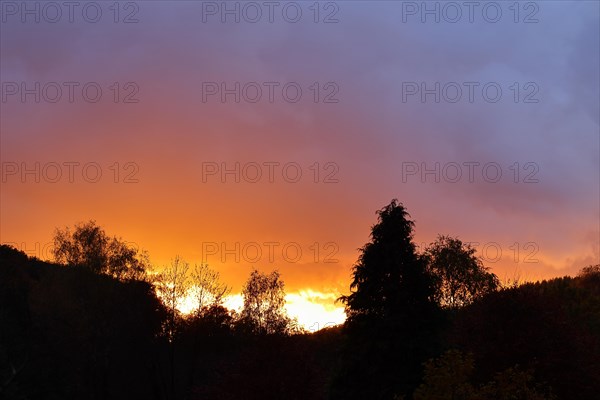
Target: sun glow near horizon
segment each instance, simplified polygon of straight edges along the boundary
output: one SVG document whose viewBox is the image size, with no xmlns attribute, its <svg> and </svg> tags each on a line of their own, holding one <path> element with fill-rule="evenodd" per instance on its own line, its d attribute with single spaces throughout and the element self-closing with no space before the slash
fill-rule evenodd
<svg viewBox="0 0 600 400">
<path fill-rule="evenodd" d="M 310 289 L 302 290 L 301 291 L 287 294 L 285 308 L 289 316 L 297 319 L 300 325 L 309 331 L 313 332 L 324 328 L 342 324 L 346 318 L 344 308 L 336 303 L 337 296 L 333 293 L 326 293 L 314 291 Z"/>
<path fill-rule="evenodd" d="M 326 293 L 305 289 L 297 292 L 293 292 L 286 294 L 286 299 L 285 310 L 290 318 L 296 318 L 300 326 L 306 330 L 312 332 L 344 323 L 346 316 L 343 307 L 335 303 L 337 296 L 333 293 Z M 198 304 L 193 292 L 190 290 L 187 295 L 183 298 L 177 308 L 183 315 L 188 315 L 196 309 Z M 237 293 L 226 296 L 223 301 L 223 305 L 228 309 L 239 313 L 243 307 L 243 298 L 241 294 Z"/>
</svg>

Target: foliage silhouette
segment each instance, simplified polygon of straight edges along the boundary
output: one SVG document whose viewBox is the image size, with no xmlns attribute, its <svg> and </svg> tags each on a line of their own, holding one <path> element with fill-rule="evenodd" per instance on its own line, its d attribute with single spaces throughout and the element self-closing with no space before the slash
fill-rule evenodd
<svg viewBox="0 0 600 400">
<path fill-rule="evenodd" d="M 199 316 L 206 311 L 215 310 L 222 305 L 223 299 L 232 289 L 220 281 L 220 275 L 218 271 L 212 269 L 206 264 L 200 264 L 195 266 L 191 273 L 191 283 L 194 297 L 198 305 L 195 312 Z"/>
<path fill-rule="evenodd" d="M 157 379 L 153 369 L 155 363 L 154 350 L 158 345 L 157 338 L 166 314 L 151 285 L 142 281 L 121 281 L 106 275 L 99 275 L 85 268 L 69 268 L 37 260 L 7 246 L 0 246 L 0 385 L 0 398 L 17 399 L 78 399 L 85 398 L 98 399 L 109 398 L 114 399 L 153 398 L 152 388 L 146 382 Z"/>
<path fill-rule="evenodd" d="M 523 370 L 517 366 L 496 374 L 490 382 L 480 385 L 475 384 L 472 380 L 475 364 L 472 356 L 456 350 L 449 350 L 437 358 L 426 362 L 423 382 L 415 392 L 413 398 L 415 400 L 486 400 L 490 399 L 499 400 L 551 400 L 555 399 L 549 387 L 535 382 L 532 372 Z"/>
<path fill-rule="evenodd" d="M 188 291 L 189 285 L 187 274 L 189 267 L 189 263 L 176 256 L 169 265 L 165 266 L 162 272 L 156 276 L 155 284 L 156 288 L 168 311 L 168 317 L 163 325 L 165 335 L 169 344 L 170 385 L 171 397 L 175 398 L 176 386 L 175 356 L 176 348 L 175 343 L 182 327 L 182 317 L 179 308 L 181 303 Z"/>
<path fill-rule="evenodd" d="M 262 273 L 257 270 L 253 270 L 250 275 L 242 290 L 243 300 L 243 306 L 239 319 L 240 327 L 254 334 L 285 334 L 292 333 L 294 329 L 294 321 L 289 318 L 286 313 L 284 308 L 285 302 L 284 282 L 280 279 L 280 275 L 278 271 L 274 271 L 269 274 Z"/>
<path fill-rule="evenodd" d="M 534 283 L 527 283 L 517 287 L 504 289 L 493 293 L 460 310 L 449 333 L 450 342 L 474 355 L 479 380 L 500 370 L 505 370 L 518 364 L 528 369 L 534 369 L 539 380 L 550 384 L 558 399 L 595 399 L 600 391 L 600 383 L 597 378 L 600 373 L 600 286 L 593 276 L 584 275 L 576 278 L 565 277 Z"/>
<path fill-rule="evenodd" d="M 444 399 L 453 397 L 472 400 L 509 399 L 539 400 L 552 398 L 543 381 L 552 386 L 552 395 L 559 400 L 594 400 L 600 390 L 600 266 L 586 266 L 579 275 L 494 290 L 494 285 L 472 286 L 472 282 L 495 278 L 476 260 L 474 251 L 456 239 L 441 237 L 422 255 L 417 254 L 412 238 L 414 225 L 404 207 L 395 200 L 378 212 L 378 221 L 354 268 L 350 294 L 342 297 L 349 317 L 345 325 L 310 333 L 299 331 L 284 311 L 284 285 L 279 273 L 263 274 L 255 270 L 246 281 L 244 310 L 239 314 L 224 307 L 220 301 L 227 291 L 217 272 L 202 264 L 189 273 L 186 261 L 178 258 L 160 274 L 147 270 L 151 264 L 120 239 L 110 238 L 93 221 L 57 232 L 57 259 L 61 264 L 43 262 L 9 246 L 0 245 L 0 398 L 5 399 L 250 399 Z M 179 312 L 182 297 L 191 294 L 202 298 L 202 306 L 188 315 Z M 190 286 L 204 288 L 203 293 L 189 291 Z"/>
<path fill-rule="evenodd" d="M 162 272 L 155 276 L 154 281 L 155 286 L 160 297 L 164 303 L 169 313 L 169 318 L 164 327 L 165 334 L 169 341 L 173 341 L 180 325 L 181 315 L 179 308 L 189 289 L 189 282 L 187 274 L 189 269 L 189 263 L 177 256 L 169 264 L 163 268 Z"/>
<path fill-rule="evenodd" d="M 86 268 L 96 273 L 102 273 L 122 279 L 133 279 L 142 280 L 149 265 L 147 254 L 138 252 L 138 250 L 116 237 L 111 238 L 92 219 L 90 221 L 76 225 L 72 233 L 68 227 L 61 229 L 56 229 L 53 240 L 54 244 L 53 249 L 55 260 L 59 263 Z"/>
<path fill-rule="evenodd" d="M 390 204 L 378 211 L 378 223 L 372 227 L 371 241 L 362 248 L 358 262 L 353 268 L 353 278 L 350 288 L 352 293 L 339 299 L 345 304 L 348 324 L 364 320 L 370 322 L 376 320 L 383 320 L 400 316 L 417 315 L 432 309 L 433 281 L 427 272 L 424 263 L 417 255 L 413 239 L 414 222 L 410 220 L 407 210 L 394 199 Z"/>
<path fill-rule="evenodd" d="M 414 223 L 404 207 L 394 199 L 391 203 L 378 211 L 378 223 L 372 227 L 371 241 L 363 247 L 357 263 L 353 268 L 353 278 L 350 288 L 352 294 L 339 298 L 346 306 L 348 339 L 343 356 L 343 361 L 334 386 L 334 398 L 347 399 L 371 398 L 390 399 L 398 393 L 408 393 L 418 385 L 422 363 L 436 352 L 440 316 L 434 298 L 434 278 L 428 273 L 424 260 L 418 256 L 413 240 Z"/>
<path fill-rule="evenodd" d="M 496 275 L 490 272 L 483 265 L 480 259 L 475 256 L 476 250 L 458 239 L 447 236 L 439 235 L 436 241 L 427 247 L 422 257 L 427 264 L 427 268 L 434 279 L 434 297 L 437 303 L 446 308 L 455 309 L 467 305 L 480 298 L 496 290 L 499 286 L 499 281 Z"/>
<path fill-rule="evenodd" d="M 423 382 L 415 392 L 413 396 L 414 400 L 473 400 L 475 396 L 475 389 L 471 383 L 470 380 L 474 370 L 474 361 L 472 356 L 456 350 L 449 350 L 439 357 L 435 359 L 428 360 L 424 365 L 424 375 Z"/>
</svg>

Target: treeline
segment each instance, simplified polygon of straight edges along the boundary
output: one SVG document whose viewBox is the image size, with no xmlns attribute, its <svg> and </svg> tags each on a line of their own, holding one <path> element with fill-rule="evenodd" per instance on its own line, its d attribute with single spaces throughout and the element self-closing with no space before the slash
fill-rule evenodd
<svg viewBox="0 0 600 400">
<path fill-rule="evenodd" d="M 456 238 L 442 236 L 420 253 L 413 242 L 414 225 L 403 205 L 395 200 L 378 212 L 378 220 L 352 271 L 350 293 L 338 299 L 346 306 L 346 324 L 309 334 L 284 312 L 284 283 L 276 271 L 269 274 L 253 271 L 243 288 L 244 306 L 239 313 L 227 309 L 222 303 L 230 288 L 220 281 L 218 272 L 203 264 L 191 265 L 177 257 L 160 269 L 152 266 L 146 253 L 131 248 L 122 239 L 110 237 L 92 221 L 54 232 L 55 263 L 43 262 L 8 246 L 0 246 L 0 398 L 11 399 L 330 399 L 501 400 L 596 399 L 600 388 L 600 265 L 585 267 L 578 276 L 502 287 L 496 276 L 483 265 L 473 249 Z M 192 294 L 197 308 L 187 315 L 179 313 L 182 298 Z"/>
<path fill-rule="evenodd" d="M 53 252 L 56 262 L 64 266 L 87 270 L 93 273 L 109 276 L 124 282 L 139 281 L 147 282 L 154 288 L 166 311 L 167 316 L 162 325 L 162 332 L 169 342 L 174 341 L 181 326 L 193 319 L 209 316 L 227 321 L 237 330 L 255 334 L 288 334 L 301 332 L 297 322 L 287 316 L 284 310 L 285 300 L 284 284 L 277 270 L 267 274 L 254 270 L 250 275 L 242 291 L 244 301 L 243 308 L 239 314 L 235 311 L 226 309 L 223 305 L 224 298 L 229 294 L 231 288 L 221 281 L 219 272 L 202 263 L 192 266 L 180 257 L 175 256 L 168 265 L 158 268 L 151 263 L 147 252 L 141 251 L 119 238 L 108 236 L 104 230 L 93 221 L 77 224 L 72 232 L 69 228 L 55 230 Z M 190 316 L 185 316 L 180 311 L 186 301 L 194 303 L 195 308 Z"/>
<path fill-rule="evenodd" d="M 200 312 L 184 316 L 170 308 L 167 300 L 159 298 L 157 287 L 145 280 L 128 279 L 123 280 L 85 268 L 67 267 L 31 258 L 9 246 L 0 246 L 0 399 L 92 399 L 257 398 L 306 398 L 325 386 L 317 380 L 326 373 L 320 373 L 313 357 L 318 354 L 318 341 L 306 334 L 291 335 L 291 331 L 282 329 L 281 320 L 273 317 L 276 310 L 266 308 L 256 315 L 246 312 L 237 316 L 224 307 L 213 302 Z M 280 290 L 282 286 L 277 274 L 264 275 L 255 271 L 249 281 L 267 286 L 267 295 L 270 289 Z M 280 380 L 274 387 L 271 378 Z M 264 330 L 265 323 L 274 330 Z"/>
</svg>

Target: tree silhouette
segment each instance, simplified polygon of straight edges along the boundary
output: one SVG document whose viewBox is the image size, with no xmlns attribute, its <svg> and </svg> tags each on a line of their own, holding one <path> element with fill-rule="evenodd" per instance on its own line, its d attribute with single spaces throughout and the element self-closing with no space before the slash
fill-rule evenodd
<svg viewBox="0 0 600 400">
<path fill-rule="evenodd" d="M 78 223 L 73 232 L 68 228 L 55 230 L 53 253 L 55 260 L 59 263 L 86 268 L 96 273 L 101 273 L 116 277 L 123 280 L 130 279 L 135 279 L 139 280 L 144 278 L 146 269 L 149 265 L 147 254 L 138 252 L 138 250 L 116 237 L 110 238 L 101 227 L 97 225 L 95 221 L 91 220 L 85 223 Z"/>
<path fill-rule="evenodd" d="M 213 270 L 206 264 L 200 264 L 195 266 L 191 274 L 191 279 L 192 291 L 197 302 L 196 315 L 199 316 L 206 310 L 213 308 L 217 309 L 218 307 L 222 305 L 223 297 L 230 291 L 230 287 L 220 281 L 220 275 L 218 271 Z"/>
<path fill-rule="evenodd" d="M 495 374 L 494 379 L 479 389 L 476 400 L 484 400 L 488 399 L 503 400 L 510 400 L 514 399 L 525 400 L 555 400 L 556 398 L 549 387 L 536 382 L 531 371 L 521 369 L 519 366 L 516 366 Z"/>
<path fill-rule="evenodd" d="M 160 297 L 165 305 L 169 313 L 169 317 L 165 329 L 165 333 L 169 341 L 172 342 L 179 326 L 179 321 L 180 315 L 179 308 L 182 304 L 182 302 L 188 291 L 189 283 L 187 274 L 189 269 L 189 263 L 177 256 L 156 276 L 155 285 Z"/>
<path fill-rule="evenodd" d="M 280 279 L 280 275 L 278 271 L 274 271 L 267 275 L 256 270 L 253 270 L 244 286 L 242 294 L 244 301 L 243 309 L 240 314 L 240 321 L 243 326 L 251 332 L 255 334 L 282 334 L 289 333 L 292 329 L 292 321 L 287 315 L 284 309 L 285 301 L 284 282 Z"/>
<path fill-rule="evenodd" d="M 171 388 L 171 397 L 175 398 L 175 342 L 182 324 L 181 314 L 178 308 L 181 304 L 188 291 L 189 285 L 187 274 L 189 267 L 189 263 L 176 256 L 169 265 L 164 267 L 163 271 L 157 276 L 155 284 L 160 297 L 167 308 L 168 316 L 164 326 L 164 334 L 166 335 L 169 345 L 170 382 Z"/>
<path fill-rule="evenodd" d="M 600 287 L 600 264 L 595 264 L 597 265 L 590 265 L 583 268 L 581 270 L 578 275 L 580 277 L 584 279 L 584 280 L 588 280 L 593 282 L 597 284 L 598 287 Z"/>
<path fill-rule="evenodd" d="M 0 245 L 0 398 L 14 399 L 168 399 L 312 399 L 535 400 L 561 399 L 596 400 L 600 389 L 600 265 L 586 266 L 576 278 L 565 277 L 482 293 L 479 286 L 470 286 L 471 282 L 490 277 L 468 246 L 444 235 L 419 256 L 411 239 L 414 226 L 405 209 L 394 200 L 378 212 L 378 220 L 354 268 L 351 294 L 343 298 L 349 317 L 344 326 L 299 335 L 284 311 L 284 286 L 279 273 L 264 274 L 254 270 L 245 285 L 243 317 L 224 307 L 219 300 L 227 292 L 217 273 L 204 264 L 189 272 L 189 264 L 177 256 L 161 273 L 148 271 L 144 280 L 131 279 L 131 251 L 124 241 L 108 237 L 93 221 L 70 230 L 57 230 L 57 259 L 76 268 L 42 261 L 8 246 Z M 202 312 L 185 317 L 179 310 L 187 293 L 199 297 Z M 203 289 L 201 293 L 188 290 L 191 283 Z M 457 310 L 443 311 L 439 304 Z"/>
<path fill-rule="evenodd" d="M 600 376 L 600 320 L 600 285 L 582 277 L 573 278 L 567 277 L 532 283 L 525 283 L 517 287 L 501 289 L 486 296 L 469 306 L 459 309 L 448 336 L 455 346 L 474 354 L 477 374 L 490 376 L 495 372 L 505 370 L 518 364 L 526 368 L 534 368 L 537 378 L 552 385 L 553 392 L 561 399 L 596 399 L 600 389 L 600 381 L 595 377 Z"/>
<path fill-rule="evenodd" d="M 449 350 L 436 359 L 429 360 L 425 364 L 425 370 L 423 382 L 415 392 L 413 396 L 413 400 L 486 400 L 490 399 L 499 400 L 550 400 L 555 399 L 548 387 L 535 382 L 532 371 L 522 369 L 516 366 L 495 374 L 493 380 L 479 387 L 472 383 L 472 377 L 475 367 L 473 356 L 457 350 Z"/>
<path fill-rule="evenodd" d="M 421 371 L 421 363 L 435 353 L 437 328 L 437 307 L 433 300 L 433 283 L 422 259 L 417 255 L 413 241 L 413 224 L 405 208 L 394 199 L 391 203 L 378 211 L 378 223 L 372 227 L 371 241 L 362 247 L 359 259 L 353 269 L 353 279 L 351 285 L 351 294 L 339 298 L 346 305 L 348 342 L 343 353 L 342 367 L 334 385 L 334 398 L 345 399 L 380 398 L 389 399 L 400 393 L 409 393 L 418 385 Z"/>
<path fill-rule="evenodd" d="M 149 282 L 132 280 L 122 281 L 104 274 L 97 274 L 85 268 L 65 268 L 56 264 L 44 262 L 4 246 L 0 246 L 0 399 L 31 399 L 35 398 L 54 399 L 109 399 L 152 398 L 152 390 L 147 381 L 154 380 L 152 364 L 156 359 L 154 351 L 164 316 L 164 310 Z"/>
<path fill-rule="evenodd" d="M 429 245 L 423 255 L 429 271 L 434 279 L 435 288 L 434 297 L 437 303 L 446 308 L 455 309 L 470 304 L 476 299 L 496 290 L 499 286 L 499 281 L 496 275 L 488 271 L 479 258 L 475 254 L 477 250 L 457 239 L 449 236 L 439 235 L 436 241 Z"/>
<path fill-rule="evenodd" d="M 475 400 L 475 389 L 470 381 L 474 370 L 474 363 L 473 356 L 469 354 L 464 354 L 457 350 L 449 350 L 441 356 L 436 359 L 428 360 L 424 365 L 425 372 L 423 382 L 415 392 L 413 396 L 413 400 Z"/>
<path fill-rule="evenodd" d="M 361 319 L 385 319 L 402 315 L 418 313 L 426 308 L 430 308 L 433 291 L 431 278 L 425 270 L 425 266 L 416 253 L 413 238 L 414 222 L 410 220 L 406 209 L 394 199 L 390 204 L 378 211 L 378 223 L 372 227 L 371 241 L 363 247 L 358 262 L 353 268 L 353 279 L 350 287 L 352 294 L 339 298 L 346 306 L 346 313 L 350 324 Z"/>
</svg>

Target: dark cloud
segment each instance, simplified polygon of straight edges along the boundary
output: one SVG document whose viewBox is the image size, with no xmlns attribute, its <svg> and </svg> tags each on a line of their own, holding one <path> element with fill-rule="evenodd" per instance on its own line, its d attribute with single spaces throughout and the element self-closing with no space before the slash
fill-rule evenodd
<svg viewBox="0 0 600 400">
<path fill-rule="evenodd" d="M 219 23 L 215 18 L 203 24 L 201 2 L 142 2 L 137 24 L 98 23 L 23 24 L 13 21 L 1 24 L 2 81 L 97 81 L 105 87 L 106 100 L 98 104 L 23 104 L 13 101 L 2 105 L 2 158 L 16 160 L 97 160 L 108 165 L 116 160 L 134 160 L 140 164 L 144 180 L 127 194 L 138 203 L 130 214 L 140 220 L 151 216 L 170 232 L 165 239 L 144 224 L 144 229 L 128 228 L 138 223 L 123 211 L 135 206 L 117 200 L 124 187 L 96 184 L 83 196 L 80 188 L 63 184 L 61 193 L 80 205 L 76 209 L 55 199 L 53 218 L 43 218 L 44 204 L 30 201 L 32 213 L 17 205 L 37 193 L 47 195 L 46 187 L 19 188 L 15 182 L 5 186 L 12 194 L 2 198 L 2 236 L 28 235 L 21 227 L 40 223 L 48 233 L 56 226 L 88 217 L 107 220 L 116 228 L 123 227 L 164 260 L 177 251 L 194 255 L 199 237 L 228 237 L 230 230 L 262 240 L 280 226 L 278 234 L 310 242 L 311 238 L 338 241 L 344 250 L 343 261 L 321 271 L 317 265 L 288 270 L 291 287 L 338 287 L 375 219 L 374 210 L 398 196 L 417 220 L 419 240 L 431 241 L 438 232 L 461 235 L 470 240 L 537 243 L 545 256 L 539 275 L 558 274 L 599 257 L 589 244 L 598 228 L 599 142 L 598 3 L 541 2 L 538 24 L 513 23 L 509 12 L 500 23 L 419 23 L 417 19 L 402 23 L 402 2 L 340 2 L 339 24 L 313 23 L 308 9 L 302 22 Z M 334 185 L 241 185 L 199 184 L 200 163 L 207 160 L 300 162 L 306 169 L 316 161 L 337 163 L 340 182 Z M 298 82 L 304 89 L 303 101 L 293 105 L 279 98 L 272 104 L 202 102 L 202 82 Z M 417 96 L 403 102 L 403 82 L 423 82 L 432 85 L 436 82 L 497 82 L 504 91 L 499 103 L 484 102 L 479 91 L 475 102 L 421 102 Z M 403 181 L 403 163 L 499 163 L 504 179 L 494 184 L 479 175 L 474 183 Z M 109 85 L 116 81 L 138 83 L 140 104 L 111 104 Z M 312 83 L 336 83 L 338 104 L 313 103 Z M 536 83 L 538 103 L 522 103 L 526 82 Z M 538 166 L 537 183 L 523 184 L 526 162 Z M 512 101 L 514 81 L 519 83 L 520 102 Z M 516 162 L 521 174 L 515 184 L 510 167 Z M 245 212 L 227 213 L 243 204 Z M 200 223 L 201 232 L 191 226 Z"/>
</svg>

